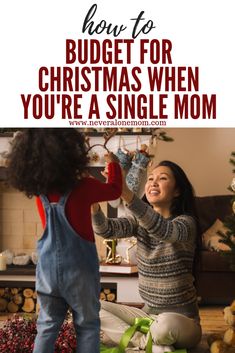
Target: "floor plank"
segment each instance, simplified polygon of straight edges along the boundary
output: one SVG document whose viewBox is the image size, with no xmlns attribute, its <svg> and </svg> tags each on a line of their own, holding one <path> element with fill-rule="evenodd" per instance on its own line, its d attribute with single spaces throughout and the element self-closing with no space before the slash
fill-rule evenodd
<svg viewBox="0 0 235 353">
<path fill-rule="evenodd" d="M 200 307 L 200 314 L 202 329 L 203 333 L 216 332 L 224 332 L 228 326 L 225 322 L 223 316 L 223 307 L 216 307 L 212 306 L 214 307 Z"/>
</svg>

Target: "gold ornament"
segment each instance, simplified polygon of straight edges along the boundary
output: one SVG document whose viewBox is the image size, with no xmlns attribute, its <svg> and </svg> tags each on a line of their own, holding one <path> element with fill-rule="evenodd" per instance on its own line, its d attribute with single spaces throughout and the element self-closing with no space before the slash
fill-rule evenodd
<svg viewBox="0 0 235 353">
<path fill-rule="evenodd" d="M 129 239 L 127 240 L 130 244 L 126 250 L 126 258 L 124 258 L 124 261 L 129 264 L 130 264 L 130 250 L 136 245 L 137 241 L 136 239 Z"/>
<path fill-rule="evenodd" d="M 95 162 L 95 163 L 99 161 L 100 159 L 100 157 L 97 152 L 92 152 L 90 156 L 90 158 L 91 162 Z"/>
<path fill-rule="evenodd" d="M 105 261 L 105 263 L 114 264 L 120 264 L 122 260 L 122 258 L 121 256 L 116 254 L 116 248 L 117 240 L 113 239 L 114 240 L 106 239 L 104 240 L 103 241 L 103 245 L 104 243 L 107 248 L 107 253 Z"/>
</svg>

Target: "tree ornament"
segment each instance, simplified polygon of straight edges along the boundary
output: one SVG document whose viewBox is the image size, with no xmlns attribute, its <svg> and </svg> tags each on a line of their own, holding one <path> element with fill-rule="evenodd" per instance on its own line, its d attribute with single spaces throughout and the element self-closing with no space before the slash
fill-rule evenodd
<svg viewBox="0 0 235 353">
<path fill-rule="evenodd" d="M 95 162 L 95 163 L 99 161 L 100 158 L 97 152 L 92 152 L 90 156 L 90 160 L 91 162 Z"/>
<path fill-rule="evenodd" d="M 127 176 L 126 177 L 126 182 L 129 189 L 135 193 L 137 193 L 143 177 L 144 176 L 144 172 L 146 169 L 150 161 L 150 157 L 149 154 L 142 150 L 136 150 L 135 155 L 135 156 L 132 161 L 132 165 L 128 172 Z"/>
</svg>

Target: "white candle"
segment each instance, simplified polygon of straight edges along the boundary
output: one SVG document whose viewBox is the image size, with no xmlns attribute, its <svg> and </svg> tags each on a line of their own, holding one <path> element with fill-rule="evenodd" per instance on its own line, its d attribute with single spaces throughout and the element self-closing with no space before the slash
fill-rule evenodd
<svg viewBox="0 0 235 353">
<path fill-rule="evenodd" d="M 6 261 L 6 257 L 2 254 L 0 254 L 0 271 L 5 271 L 7 268 Z"/>
</svg>

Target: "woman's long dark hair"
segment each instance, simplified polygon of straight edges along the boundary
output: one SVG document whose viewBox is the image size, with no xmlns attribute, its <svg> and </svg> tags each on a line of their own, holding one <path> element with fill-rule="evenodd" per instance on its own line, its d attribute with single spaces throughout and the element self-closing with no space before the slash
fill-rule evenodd
<svg viewBox="0 0 235 353">
<path fill-rule="evenodd" d="M 88 160 L 85 143 L 84 136 L 76 130 L 71 128 L 34 128 L 30 129 L 24 129 L 17 133 L 12 142 L 11 150 L 8 155 L 7 161 L 8 167 L 8 181 L 13 187 L 23 192 L 30 198 L 34 195 L 47 194 L 51 192 L 58 192 L 62 194 L 71 189 L 76 185 L 79 179 L 87 168 Z"/>
<path fill-rule="evenodd" d="M 190 215 L 197 219 L 197 215 L 195 203 L 195 193 L 192 185 L 189 180 L 187 176 L 181 167 L 175 163 L 167 160 L 163 160 L 156 167 L 162 166 L 169 167 L 172 172 L 176 183 L 176 187 L 179 192 L 179 196 L 175 197 L 171 206 L 171 216 L 177 216 L 183 214 Z"/>
<path fill-rule="evenodd" d="M 194 257 L 193 272 L 195 279 L 195 284 L 197 284 L 198 271 L 200 264 L 200 250 L 202 245 L 201 232 L 196 208 L 195 197 L 195 193 L 192 185 L 189 180 L 187 176 L 181 167 L 175 163 L 167 160 L 164 160 L 159 163 L 154 169 L 160 166 L 164 166 L 169 168 L 172 172 L 175 179 L 176 187 L 180 194 L 176 197 L 174 199 L 171 206 L 171 214 L 174 218 L 179 215 L 189 215 L 193 217 L 196 223 L 197 232 L 196 243 L 195 255 Z M 146 197 L 142 198 L 146 201 Z"/>
<path fill-rule="evenodd" d="M 172 203 L 170 211 L 172 216 L 175 217 L 179 215 L 184 214 L 190 215 L 197 218 L 197 215 L 195 203 L 195 195 L 194 190 L 187 176 L 181 167 L 175 163 L 167 160 L 164 160 L 154 167 L 152 170 L 158 167 L 163 166 L 168 167 L 171 171 L 175 179 L 176 187 L 179 192 L 179 196 L 175 197 Z M 145 195 L 142 199 L 146 202 L 148 202 Z"/>
</svg>

